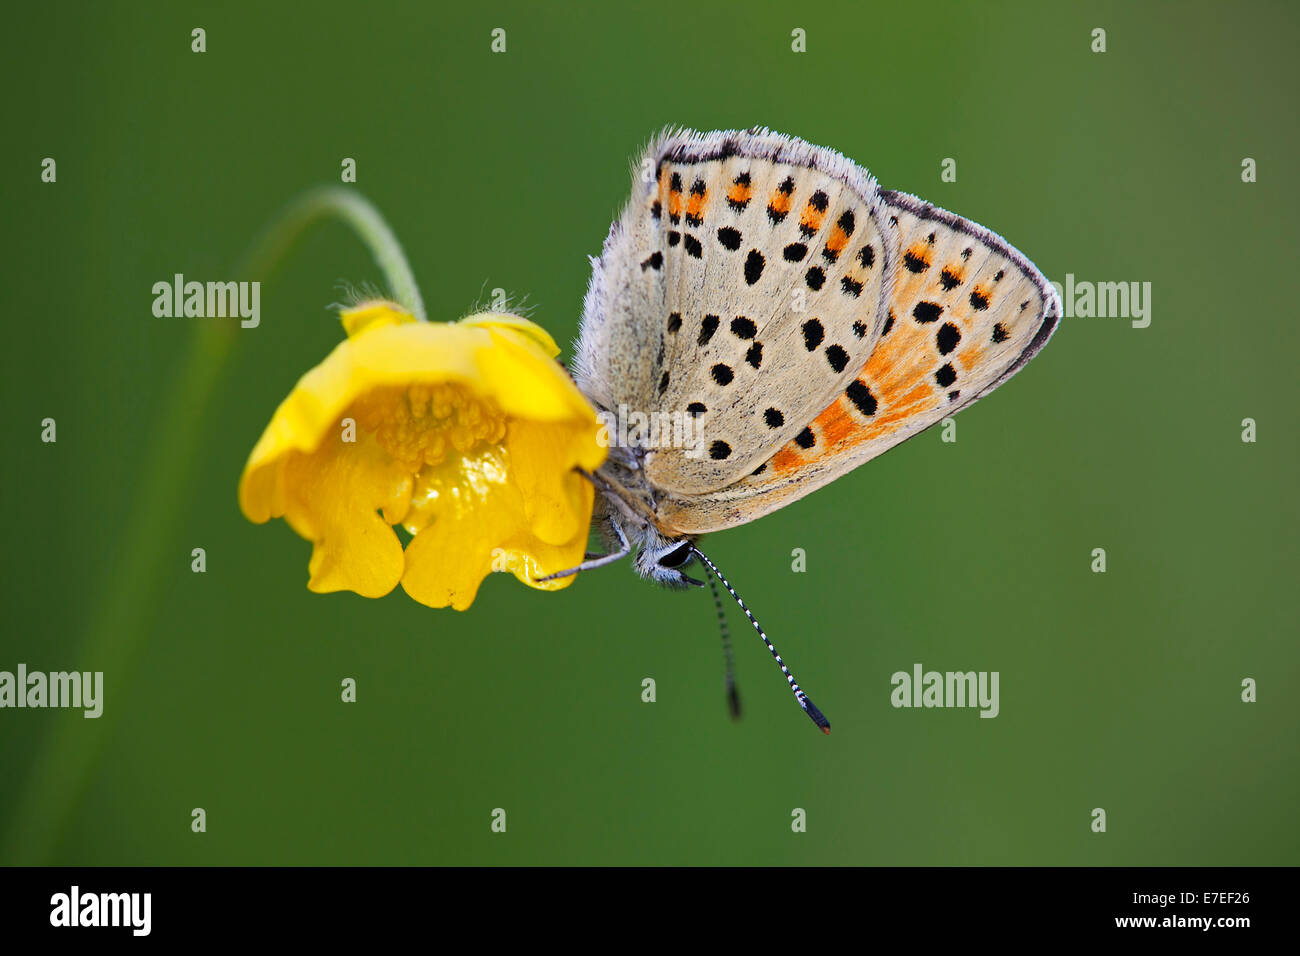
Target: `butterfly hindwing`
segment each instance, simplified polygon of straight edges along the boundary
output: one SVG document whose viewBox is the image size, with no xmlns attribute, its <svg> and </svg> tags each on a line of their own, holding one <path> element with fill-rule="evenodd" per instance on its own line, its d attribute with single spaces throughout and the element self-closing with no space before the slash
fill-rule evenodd
<svg viewBox="0 0 1300 956">
<path fill-rule="evenodd" d="M 753 473 L 727 487 L 696 495 L 671 495 L 660 504 L 660 520 L 681 533 L 700 533 L 744 523 L 805 495 L 976 401 L 1024 365 L 1048 341 L 1062 309 L 1053 289 L 1031 263 L 990 231 L 905 194 L 884 191 L 888 235 L 899 262 L 884 308 L 884 329 L 866 362 L 857 367 L 849 387 L 809 420 L 794 439 L 766 452 L 763 463 Z"/>
</svg>

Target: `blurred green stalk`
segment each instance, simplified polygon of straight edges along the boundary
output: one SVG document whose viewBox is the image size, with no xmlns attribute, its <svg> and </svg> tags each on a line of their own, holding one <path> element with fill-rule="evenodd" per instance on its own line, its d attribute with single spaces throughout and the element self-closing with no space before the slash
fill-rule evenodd
<svg viewBox="0 0 1300 956">
<path fill-rule="evenodd" d="M 119 693 L 128 685 L 131 668 L 151 625 L 148 617 L 167 565 L 176 559 L 155 545 L 173 540 L 178 514 L 188 497 L 197 446 L 204 432 L 201 421 L 236 343 L 238 325 L 202 323 L 166 402 L 142 471 L 125 538 L 109 568 L 77 660 L 111 675 Z M 81 803 L 111 730 L 113 709 L 108 707 L 100 718 L 87 722 L 79 712 L 61 715 L 36 757 L 11 821 L 2 856 L 8 865 L 37 865 L 49 863 L 76 807 Z M 385 220 L 368 201 L 355 192 L 339 187 L 326 187 L 306 193 L 287 208 L 245 258 L 235 276 L 260 282 L 269 279 L 303 233 L 317 222 L 334 216 L 353 228 L 369 248 L 394 299 L 422 321 L 427 321 L 422 298 L 403 250 Z"/>
</svg>

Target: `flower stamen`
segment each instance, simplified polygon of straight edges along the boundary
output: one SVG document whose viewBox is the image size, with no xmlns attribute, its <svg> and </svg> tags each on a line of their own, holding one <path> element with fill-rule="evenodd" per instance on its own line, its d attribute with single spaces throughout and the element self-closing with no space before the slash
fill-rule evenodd
<svg viewBox="0 0 1300 956">
<path fill-rule="evenodd" d="M 397 462 L 414 474 L 424 467 L 440 465 L 451 450 L 463 456 L 484 444 L 496 445 L 505 439 L 506 418 L 495 405 L 475 395 L 465 386 L 455 383 L 437 383 L 375 389 L 357 400 L 352 411 L 359 425 L 375 435 L 382 448 Z"/>
</svg>

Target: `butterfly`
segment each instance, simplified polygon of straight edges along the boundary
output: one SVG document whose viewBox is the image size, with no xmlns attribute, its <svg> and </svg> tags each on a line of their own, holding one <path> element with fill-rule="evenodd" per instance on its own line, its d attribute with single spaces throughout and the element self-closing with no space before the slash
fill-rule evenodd
<svg viewBox="0 0 1300 956">
<path fill-rule="evenodd" d="M 714 592 L 728 658 L 727 687 L 734 714 L 739 711 L 717 578 L 738 603 L 779 665 L 800 707 L 827 734 L 831 725 L 808 697 L 734 588 L 698 546 L 699 536 L 751 522 L 823 486 L 983 397 L 1024 366 L 1050 339 L 1062 310 L 1057 293 L 1035 266 L 994 232 L 907 194 L 882 189 L 867 171 L 839 153 L 759 127 L 744 131 L 667 130 L 654 140 L 634 170 L 632 196 L 593 262 L 572 374 L 601 416 L 633 422 L 610 447 L 607 462 L 590 477 L 597 491 L 594 518 L 606 549 L 558 577 L 607 564 L 630 555 L 638 574 L 671 587 L 704 586 L 684 570 L 698 560 Z"/>
</svg>

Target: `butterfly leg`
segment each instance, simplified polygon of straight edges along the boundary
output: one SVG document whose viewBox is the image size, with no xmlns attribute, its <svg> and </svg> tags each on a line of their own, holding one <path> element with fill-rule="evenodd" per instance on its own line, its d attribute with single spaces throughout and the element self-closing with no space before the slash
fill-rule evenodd
<svg viewBox="0 0 1300 956">
<path fill-rule="evenodd" d="M 534 579 L 539 582 L 575 575 L 582 571 L 589 570 L 613 563 L 626 557 L 631 552 L 631 546 L 624 532 L 617 522 L 607 519 L 610 526 L 614 531 L 619 543 L 615 551 L 598 556 L 587 555 L 582 563 L 575 567 Z"/>
<path fill-rule="evenodd" d="M 596 489 L 604 493 L 611 493 L 613 490 L 607 481 L 606 481 L 597 473 L 593 473 L 581 468 L 575 468 L 575 470 L 588 480 Z"/>
</svg>

